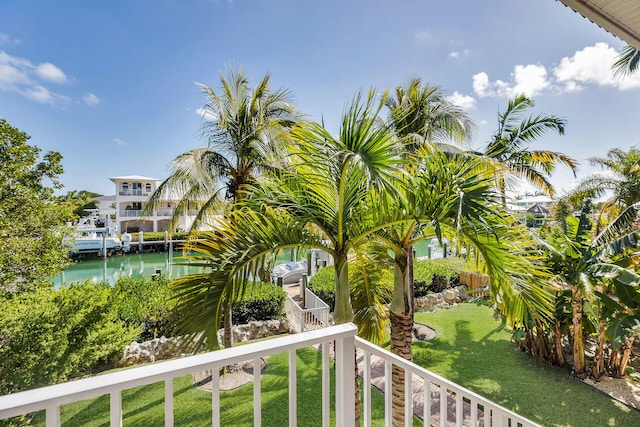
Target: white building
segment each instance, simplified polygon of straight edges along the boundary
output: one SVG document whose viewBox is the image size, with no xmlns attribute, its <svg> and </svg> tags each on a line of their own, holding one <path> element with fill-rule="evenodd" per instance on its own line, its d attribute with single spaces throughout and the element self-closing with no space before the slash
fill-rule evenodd
<svg viewBox="0 0 640 427">
<path fill-rule="evenodd" d="M 141 213 L 147 201 L 157 188 L 161 180 L 153 178 L 135 175 L 108 178 L 116 185 L 115 201 L 115 212 L 117 229 L 120 233 L 141 231 L 152 232 L 166 231 L 177 201 L 169 199 L 162 201 L 160 208 L 155 210 L 151 216 L 142 217 Z M 193 217 L 182 215 L 177 226 L 177 229 L 188 230 L 193 222 Z"/>
</svg>

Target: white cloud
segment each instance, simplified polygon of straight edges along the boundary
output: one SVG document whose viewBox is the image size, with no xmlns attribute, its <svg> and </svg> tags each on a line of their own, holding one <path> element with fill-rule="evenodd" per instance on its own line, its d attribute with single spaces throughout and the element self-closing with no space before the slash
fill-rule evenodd
<svg viewBox="0 0 640 427">
<path fill-rule="evenodd" d="M 69 100 L 69 98 L 63 95 L 55 93 L 50 91 L 46 88 L 40 85 L 35 85 L 37 86 L 30 87 L 20 91 L 24 96 L 40 103 L 54 105 L 67 103 Z"/>
<path fill-rule="evenodd" d="M 535 97 L 551 86 L 551 82 L 548 77 L 546 68 L 541 65 L 516 65 L 511 75 L 511 82 L 507 82 L 500 80 L 491 82 L 487 73 L 483 72 L 476 74 L 472 77 L 474 92 L 480 97 L 506 97 L 510 98 L 523 93 L 530 97 Z"/>
<path fill-rule="evenodd" d="M 474 109 L 476 105 L 476 99 L 471 96 L 465 95 L 455 91 L 452 95 L 447 97 L 446 99 L 453 104 L 462 108 L 466 110 Z"/>
<path fill-rule="evenodd" d="M 69 78 L 60 68 L 53 64 L 48 62 L 35 65 L 28 59 L 11 55 L 0 49 L 0 91 L 9 91 L 19 93 L 28 98 L 41 103 L 52 105 L 64 104 L 69 102 L 69 97 L 55 92 L 46 87 L 45 83 L 61 84 L 72 83 L 73 79 Z M 86 97 L 82 100 L 86 103 L 88 102 Z M 95 100 L 99 101 L 96 96 Z"/>
<path fill-rule="evenodd" d="M 0 44 L 7 45 L 15 45 L 20 44 L 20 40 L 16 39 L 13 39 L 9 36 L 5 34 L 1 33 L 0 34 Z"/>
<path fill-rule="evenodd" d="M 459 59 L 459 58 L 468 56 L 471 54 L 471 50 L 467 49 L 460 51 L 453 51 L 448 54 L 448 57 L 455 59 Z"/>
<path fill-rule="evenodd" d="M 100 98 L 98 98 L 95 94 L 91 93 L 88 93 L 83 96 L 83 101 L 86 105 L 91 107 L 94 106 L 99 105 L 101 102 Z"/>
<path fill-rule="evenodd" d="M 127 146 L 128 144 L 123 140 L 119 138 L 113 138 L 113 142 L 120 146 Z"/>
<path fill-rule="evenodd" d="M 423 30 L 416 32 L 414 35 L 414 42 L 420 45 L 422 45 L 430 43 L 433 39 L 432 35 L 428 32 L 424 30 Z"/>
<path fill-rule="evenodd" d="M 35 69 L 36 74 L 42 79 L 58 84 L 67 83 L 68 79 L 64 72 L 53 64 L 49 63 L 43 63 L 38 65 Z"/>
<path fill-rule="evenodd" d="M 530 97 L 534 97 L 548 91 L 553 91 L 557 93 L 570 93 L 583 90 L 589 85 L 609 86 L 621 90 L 635 89 L 640 88 L 640 73 L 620 78 L 613 75 L 612 66 L 619 54 L 616 50 L 605 43 L 597 43 L 576 52 L 572 57 L 563 57 L 557 66 L 549 72 L 544 65 L 515 65 L 509 81 L 497 80 L 491 81 L 486 71 L 473 75 L 473 88 L 476 95 L 480 97 L 507 97 L 511 98 L 522 93 Z"/>
<path fill-rule="evenodd" d="M 622 90 L 640 88 L 640 74 L 635 74 L 622 78 L 614 77 L 612 70 L 612 65 L 616 60 L 619 54 L 614 48 L 605 43 L 596 43 L 595 45 L 586 47 L 582 50 L 578 51 L 571 57 L 563 57 L 558 65 L 553 71 L 556 81 L 562 85 L 563 91 L 570 92 L 574 92 L 583 89 L 585 84 L 595 84 L 601 86 L 610 86 Z"/>
</svg>

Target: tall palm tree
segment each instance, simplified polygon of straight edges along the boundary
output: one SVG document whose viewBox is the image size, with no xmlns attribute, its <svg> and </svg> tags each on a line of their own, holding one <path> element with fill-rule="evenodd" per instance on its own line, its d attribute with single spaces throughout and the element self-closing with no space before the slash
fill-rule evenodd
<svg viewBox="0 0 640 427">
<path fill-rule="evenodd" d="M 386 103 L 388 110 L 388 122 L 390 127 L 395 130 L 398 135 L 405 140 L 405 150 L 409 153 L 415 153 L 419 147 L 429 144 L 440 144 L 448 141 L 461 142 L 468 138 L 475 129 L 475 125 L 464 110 L 448 101 L 441 87 L 422 83 L 421 78 L 413 77 L 406 85 L 396 87 L 393 95 L 387 98 Z"/>
<path fill-rule="evenodd" d="M 243 204 L 251 209 L 236 211 L 223 226 L 228 232 L 205 236 L 205 242 L 197 242 L 189 248 L 204 258 L 194 259 L 195 263 L 214 263 L 219 266 L 209 274 L 209 282 L 194 281 L 187 277 L 178 282 L 180 300 L 178 309 L 183 319 L 182 330 L 194 332 L 193 327 L 209 330 L 220 320 L 220 304 L 225 295 L 232 295 L 244 286 L 248 277 L 247 270 L 253 267 L 255 262 L 270 252 L 292 246 L 304 246 L 322 249 L 333 257 L 336 288 L 334 319 L 338 324 L 352 321 L 354 317 L 350 296 L 349 259 L 357 247 L 368 239 L 376 212 L 368 201 L 376 193 L 392 188 L 399 171 L 396 134 L 377 119 L 386 95 L 379 100 L 372 89 L 366 97 L 356 96 L 344 115 L 338 135 L 334 137 L 319 124 L 303 122 L 293 127 L 288 166 L 263 179 L 251 192 L 252 197 L 243 200 Z M 215 334 L 210 332 L 203 334 L 210 340 L 215 340 Z M 356 415 L 360 413 L 357 399 Z"/>
<path fill-rule="evenodd" d="M 499 171 L 497 177 L 497 184 L 502 197 L 502 203 L 506 207 L 506 192 L 509 173 L 524 179 L 552 197 L 555 191 L 548 179 L 557 164 L 561 163 L 571 168 L 574 173 L 577 165 L 576 161 L 570 157 L 558 152 L 546 150 L 533 150 L 529 148 L 530 144 L 551 131 L 556 131 L 560 136 L 564 134 L 565 120 L 552 115 L 544 115 L 530 116 L 523 120 L 523 116 L 529 109 L 534 107 L 534 102 L 524 95 L 519 95 L 509 101 L 506 111 L 499 114 L 498 128 L 483 151 L 483 155 L 494 160 L 500 165 L 504 167 L 504 171 Z"/>
<path fill-rule="evenodd" d="M 403 86 L 398 86 L 385 103 L 388 110 L 388 124 L 402 140 L 404 145 L 403 155 L 409 160 L 415 158 L 416 152 L 426 147 L 437 147 L 453 151 L 451 147 L 445 144 L 449 141 L 461 142 L 467 138 L 474 128 L 474 124 L 464 111 L 448 101 L 441 87 L 422 83 L 420 78 L 414 77 Z M 408 360 L 412 360 L 412 336 L 414 307 L 413 288 L 413 243 L 425 236 L 417 232 L 420 228 L 420 223 L 415 219 L 405 224 L 397 225 L 385 231 L 382 238 L 394 254 L 394 293 L 389 309 L 391 329 L 391 352 Z M 404 374 L 398 367 L 394 367 L 393 376 L 393 414 L 394 426 L 404 423 Z M 417 197 L 411 185 L 399 187 L 400 192 L 404 187 L 403 197 L 408 203 L 402 211 L 419 209 L 419 205 L 424 202 Z M 410 162 L 405 162 L 405 170 L 411 174 L 412 167 Z"/>
<path fill-rule="evenodd" d="M 290 103 L 291 95 L 287 89 L 271 90 L 270 77 L 267 73 L 254 88 L 250 87 L 248 79 L 242 70 L 230 68 L 227 77 L 221 74 L 219 92 L 206 85 L 200 85 L 207 98 L 204 117 L 211 118 L 202 125 L 203 134 L 207 141 L 207 146 L 194 149 L 179 156 L 172 162 L 170 175 L 154 192 L 145 206 L 143 214 L 151 214 L 165 200 L 178 199 L 169 226 L 170 231 L 174 229 L 180 216 L 188 212 L 196 212 L 192 230 L 204 224 L 213 225 L 213 216 L 221 210 L 235 210 L 245 191 L 255 180 L 257 176 L 277 163 L 278 154 L 283 151 L 283 137 L 291 126 L 298 121 L 299 116 Z M 232 299 L 227 299 L 224 323 L 224 347 L 232 347 L 231 318 Z"/>
<path fill-rule="evenodd" d="M 632 147 L 627 151 L 617 148 L 609 150 L 606 158 L 597 157 L 589 159 L 590 163 L 608 170 L 608 174 L 594 174 L 581 181 L 573 192 L 583 197 L 593 198 L 602 197 L 608 192 L 614 193 L 605 204 L 604 209 L 616 206 L 624 208 L 640 201 L 640 149 Z"/>
<path fill-rule="evenodd" d="M 371 91 L 365 100 L 357 97 L 345 113 L 338 136 L 334 137 L 321 126 L 313 123 L 300 123 L 293 128 L 288 166 L 261 180 L 251 191 L 251 197 L 243 201 L 244 208 L 235 211 L 222 221 L 217 233 L 204 235 L 204 240 L 190 246 L 194 264 L 214 264 L 219 267 L 208 273 L 208 282 L 187 277 L 177 280 L 177 286 L 183 331 L 207 331 L 203 336 L 212 341 L 216 339 L 213 327 L 219 323 L 223 296 L 240 292 L 260 258 L 275 250 L 298 245 L 322 249 L 333 257 L 336 282 L 336 299 L 333 318 L 338 322 L 361 321 L 362 317 L 354 317 L 350 291 L 349 264 L 363 252 L 362 248 L 376 237 L 376 232 L 406 224 L 410 227 L 415 218 L 393 208 L 405 203 L 396 189 L 405 173 L 396 134 L 376 119 L 383 104 L 375 101 L 375 94 Z M 509 230 L 496 215 L 486 218 L 474 214 L 454 216 L 450 214 L 468 195 L 470 199 L 465 212 L 480 210 L 485 195 L 463 186 L 464 191 L 457 191 L 458 185 L 445 185 L 443 180 L 431 194 L 428 202 L 437 207 L 440 199 L 447 202 L 445 220 L 434 223 L 434 228 L 441 226 L 451 233 L 461 232 L 476 249 L 477 256 L 485 260 L 501 301 L 509 302 L 535 295 L 537 290 L 524 281 L 507 282 L 507 276 L 517 276 L 518 271 L 527 270 L 522 275 L 530 274 L 529 266 L 511 247 L 512 239 L 507 235 Z M 421 182 L 425 195 L 440 180 L 425 175 Z M 444 161 L 449 157 L 442 155 L 443 165 L 437 178 L 445 178 L 451 170 Z M 359 290 L 355 303 L 372 300 L 366 290 Z M 358 325 L 361 333 L 381 330 L 368 325 Z M 434 208 L 428 208 L 429 215 L 441 219 Z M 448 191 L 453 197 L 443 197 L 439 190 Z M 358 273 L 367 274 L 366 268 L 359 267 Z M 371 283 L 365 276 L 362 282 Z M 418 206 L 432 206 L 426 202 Z"/>
</svg>

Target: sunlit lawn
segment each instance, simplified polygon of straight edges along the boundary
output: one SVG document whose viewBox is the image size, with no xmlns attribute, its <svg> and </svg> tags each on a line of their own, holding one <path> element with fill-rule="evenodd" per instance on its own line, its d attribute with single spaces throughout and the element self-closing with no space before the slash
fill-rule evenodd
<svg viewBox="0 0 640 427">
<path fill-rule="evenodd" d="M 415 315 L 416 322 L 426 324 L 436 329 L 437 335 L 433 341 L 414 343 L 414 362 L 480 394 L 544 426 L 640 426 L 640 411 L 631 409 L 593 388 L 571 377 L 568 370 L 551 366 L 516 350 L 515 346 L 510 340 L 510 332 L 499 321 L 494 320 L 491 309 L 473 304 L 462 304 L 450 309 L 429 313 L 419 313 Z"/>
</svg>

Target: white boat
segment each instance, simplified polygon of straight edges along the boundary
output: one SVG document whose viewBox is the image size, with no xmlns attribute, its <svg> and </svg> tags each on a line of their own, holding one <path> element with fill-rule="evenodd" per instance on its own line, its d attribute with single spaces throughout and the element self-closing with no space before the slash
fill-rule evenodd
<svg viewBox="0 0 640 427">
<path fill-rule="evenodd" d="M 93 211 L 90 215 L 81 219 L 75 227 L 76 235 L 70 253 L 71 256 L 83 255 L 87 254 L 106 255 L 110 256 L 116 253 L 128 251 L 131 238 L 130 234 L 125 234 L 122 241 L 118 236 L 116 228 L 106 226 L 106 221 L 99 218 L 97 211 Z"/>
<path fill-rule="evenodd" d="M 277 283 L 278 278 L 282 278 L 284 284 L 296 283 L 300 281 L 303 274 L 307 274 L 307 260 L 303 260 L 299 262 L 292 261 L 285 264 L 280 264 L 275 266 L 271 274 L 271 279 L 273 283 Z"/>
</svg>

